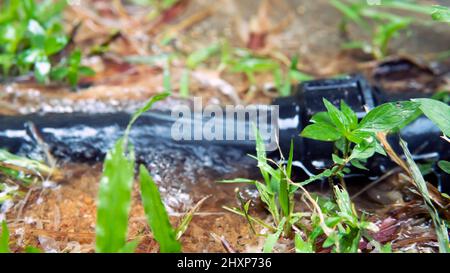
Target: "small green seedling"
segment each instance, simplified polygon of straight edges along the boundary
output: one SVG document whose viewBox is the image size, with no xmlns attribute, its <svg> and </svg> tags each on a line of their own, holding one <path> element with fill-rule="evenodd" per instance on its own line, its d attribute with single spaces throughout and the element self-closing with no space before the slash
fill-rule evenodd
<svg viewBox="0 0 450 273">
<path fill-rule="evenodd" d="M 75 88 L 81 76 L 92 76 L 96 73 L 90 68 L 86 66 L 81 65 L 81 50 L 75 50 L 69 55 L 68 59 L 63 61 L 51 71 L 51 78 L 59 81 L 67 80 L 72 88 Z"/>
<path fill-rule="evenodd" d="M 134 114 L 125 132 L 124 137 L 118 140 L 113 149 L 109 151 L 105 159 L 103 174 L 100 182 L 100 186 L 98 195 L 97 214 L 96 237 L 96 251 L 109 253 L 114 252 L 133 252 L 138 242 L 137 240 L 127 243 L 128 218 L 130 209 L 132 186 L 134 179 L 135 159 L 133 147 L 128 144 L 129 133 L 134 122 L 145 112 L 149 110 L 156 101 L 166 98 L 169 94 L 165 93 L 151 98 L 148 103 Z"/>
<path fill-rule="evenodd" d="M 35 78 L 39 83 L 47 83 L 51 80 L 55 80 L 59 81 L 66 80 L 74 87 L 77 83 L 80 75 L 92 75 L 93 71 L 85 67 L 79 65 L 80 59 L 79 52 L 76 51 L 69 56 L 65 56 L 70 39 L 64 32 L 61 14 L 66 5 L 66 1 L 62 0 L 54 1 L 45 1 L 26 0 L 22 1 L 3 1 L 0 5 L 0 65 L 2 69 L 0 75 L 2 79 L 6 79 L 11 76 L 27 75 L 32 71 Z"/>
</svg>

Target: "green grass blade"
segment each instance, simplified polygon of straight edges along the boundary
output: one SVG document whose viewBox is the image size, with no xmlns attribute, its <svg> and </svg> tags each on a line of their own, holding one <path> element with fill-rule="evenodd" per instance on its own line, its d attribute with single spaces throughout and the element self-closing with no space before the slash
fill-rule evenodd
<svg viewBox="0 0 450 273">
<path fill-rule="evenodd" d="M 118 252 L 125 246 L 126 242 L 128 227 L 128 218 L 131 201 L 132 184 L 134 180 L 134 154 L 132 151 L 125 156 L 124 139 L 120 139 L 112 150 L 107 155 L 104 164 L 103 174 L 100 182 L 100 186 L 98 195 L 97 214 L 96 239 L 96 251 L 109 253 Z"/>
<path fill-rule="evenodd" d="M 411 119 L 412 116 L 416 116 L 419 105 L 417 102 L 405 101 L 400 101 L 395 103 L 386 103 L 376 107 L 369 112 L 361 121 L 358 126 L 359 130 L 373 132 L 386 132 L 401 126 L 406 126 L 405 120 L 413 121 Z"/>
<path fill-rule="evenodd" d="M 290 193 L 288 181 L 284 174 L 282 174 L 282 177 L 280 181 L 279 200 L 280 206 L 285 217 L 289 217 L 290 213 Z"/>
<path fill-rule="evenodd" d="M 150 225 L 154 237 L 160 246 L 160 252 L 165 253 L 176 253 L 181 252 L 181 245 L 176 239 L 176 234 L 170 223 L 169 218 L 156 185 L 151 176 L 145 167 L 141 165 L 140 168 L 140 180 L 142 200 L 149 225 Z"/>
<path fill-rule="evenodd" d="M 276 232 L 272 234 L 268 235 L 268 236 L 264 244 L 263 251 L 265 253 L 271 253 L 276 243 L 280 237 L 284 227 L 285 221 L 286 223 L 286 218 L 284 218 L 281 220 Z"/>
<path fill-rule="evenodd" d="M 261 135 L 258 130 L 256 126 L 254 124 L 254 130 L 256 141 L 256 148 L 257 156 L 258 166 L 267 165 L 266 153 L 265 149 L 265 145 Z M 266 183 L 266 185 L 270 185 L 270 178 L 269 173 L 265 170 L 261 168 L 260 169 L 261 173 Z"/>
<path fill-rule="evenodd" d="M 0 235 L 0 253 L 8 253 L 10 252 L 9 245 L 9 231 L 5 220 L 2 223 L 2 231 Z"/>
<path fill-rule="evenodd" d="M 427 185 L 421 173 L 419 168 L 412 158 L 412 155 L 407 147 L 407 143 L 401 139 L 400 144 L 405 154 L 407 162 L 413 178 L 419 191 L 425 202 L 426 207 L 429 212 L 433 222 L 438 240 L 439 245 L 439 249 L 441 253 L 449 253 L 450 251 L 448 232 L 445 222 L 439 217 L 439 214 L 432 202 L 430 195 L 428 191 Z"/>
<path fill-rule="evenodd" d="M 189 96 L 189 94 L 190 70 L 186 69 L 184 70 L 183 70 L 180 81 L 179 93 L 182 98 L 188 98 Z"/>
<path fill-rule="evenodd" d="M 292 167 L 294 151 L 294 143 L 292 138 L 291 141 L 289 155 L 288 160 L 286 168 L 286 173 L 288 178 L 290 179 L 291 177 Z"/>
<path fill-rule="evenodd" d="M 135 239 L 131 241 L 126 243 L 118 252 L 121 253 L 134 253 L 140 241 L 140 239 Z"/>
</svg>

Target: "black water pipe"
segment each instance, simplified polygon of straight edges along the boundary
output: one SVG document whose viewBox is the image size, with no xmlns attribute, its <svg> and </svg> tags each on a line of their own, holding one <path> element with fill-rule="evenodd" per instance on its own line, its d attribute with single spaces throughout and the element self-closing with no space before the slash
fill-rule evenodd
<svg viewBox="0 0 450 273">
<path fill-rule="evenodd" d="M 51 113 L 16 116 L 0 116 L 0 147 L 15 153 L 32 156 L 36 151 L 37 142 L 46 143 L 54 157 L 78 161 L 101 160 L 114 143 L 122 134 L 131 117 L 129 113 L 119 112 L 117 113 L 91 114 L 87 113 Z M 332 164 L 330 156 L 333 151 L 333 144 L 299 137 L 300 133 L 315 113 L 326 110 L 322 101 L 324 97 L 337 106 L 343 99 L 361 118 L 366 114 L 365 107 L 372 108 L 385 102 L 392 101 L 407 100 L 411 98 L 424 97 L 423 94 L 412 93 L 392 94 L 371 86 L 361 75 L 337 79 L 329 79 L 309 81 L 299 85 L 292 96 L 275 99 L 273 104 L 279 106 L 279 116 L 277 122 L 279 129 L 279 145 L 284 154 L 288 154 L 291 138 L 295 143 L 295 157 L 302 165 L 307 173 L 316 173 L 321 169 Z M 144 114 L 133 127 L 130 137 L 138 153 L 140 149 L 148 149 L 161 143 L 168 145 L 213 145 L 232 146 L 248 153 L 255 153 L 255 141 L 248 138 L 238 141 L 203 140 L 199 141 L 175 141 L 171 138 L 171 128 L 176 120 L 169 114 L 155 111 Z M 395 150 L 400 154 L 399 136 L 406 141 L 416 160 L 423 162 L 450 159 L 449 144 L 440 138 L 441 132 L 427 117 L 422 116 L 401 130 L 399 135 L 390 135 L 389 140 Z M 379 176 L 395 165 L 387 157 L 375 156 L 366 163 L 371 172 L 361 173 L 361 175 L 372 177 Z M 450 182 L 448 177 L 441 173 L 435 173 L 442 191 L 450 192 Z M 275 157 L 280 153 L 272 152 L 271 156 Z M 186 122 L 192 122 L 194 116 Z"/>
</svg>

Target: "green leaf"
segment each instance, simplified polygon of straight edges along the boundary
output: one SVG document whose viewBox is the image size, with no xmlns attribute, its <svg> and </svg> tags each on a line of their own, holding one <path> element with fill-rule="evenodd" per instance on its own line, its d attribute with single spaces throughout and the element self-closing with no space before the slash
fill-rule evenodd
<svg viewBox="0 0 450 273">
<path fill-rule="evenodd" d="M 312 182 L 326 178 L 331 176 L 335 170 L 336 169 L 329 170 L 331 169 L 327 169 L 322 172 L 316 175 L 314 175 L 310 177 L 306 180 L 300 183 L 298 183 L 302 186 L 304 186 Z"/>
<path fill-rule="evenodd" d="M 282 218 L 282 219 L 278 227 L 276 232 L 267 236 L 263 249 L 263 253 L 272 253 L 274 247 L 276 243 L 280 237 L 284 227 L 286 220 L 286 218 Z"/>
<path fill-rule="evenodd" d="M 334 163 L 339 164 L 345 164 L 345 163 L 344 159 L 340 158 L 338 155 L 334 154 L 332 154 L 332 158 Z"/>
<path fill-rule="evenodd" d="M 150 225 L 154 237 L 160 246 L 160 252 L 165 253 L 177 253 L 181 251 L 181 245 L 176 239 L 176 235 L 174 230 L 170 223 L 169 218 L 156 185 L 146 168 L 141 165 L 140 168 L 140 180 L 142 200 L 149 225 Z"/>
<path fill-rule="evenodd" d="M 86 66 L 80 66 L 78 70 L 79 74 L 85 76 L 93 76 L 95 75 L 95 71 L 91 68 Z"/>
<path fill-rule="evenodd" d="M 298 253 L 314 253 L 313 246 L 312 244 L 303 240 L 300 234 L 296 233 L 295 236 L 295 252 Z"/>
<path fill-rule="evenodd" d="M 353 210 L 352 205 L 349 194 L 348 193 L 345 189 L 341 189 L 337 186 L 334 186 L 334 191 L 336 198 L 336 202 L 338 206 L 341 216 L 350 217 L 351 220 L 357 220 L 357 214 L 356 216 Z"/>
<path fill-rule="evenodd" d="M 353 7 L 345 4 L 342 2 L 338 0 L 330 0 L 330 3 L 337 9 L 345 15 L 345 17 L 346 17 L 355 22 L 361 25 L 364 23 L 363 19 L 360 15 L 360 11 L 354 5 Z"/>
<path fill-rule="evenodd" d="M 257 181 L 249 179 L 243 178 L 235 178 L 237 179 L 225 180 L 221 180 L 217 182 L 222 183 L 244 183 L 253 184 L 257 182 Z"/>
<path fill-rule="evenodd" d="M 261 58 L 249 57 L 250 58 L 245 58 L 239 61 L 232 69 L 235 72 L 240 72 L 251 73 L 262 72 L 273 71 L 279 67 L 277 63 L 270 59 Z"/>
<path fill-rule="evenodd" d="M 333 123 L 342 133 L 350 130 L 350 124 L 346 116 L 330 102 L 327 99 L 323 98 L 323 100 L 324 104 L 327 109 L 329 116 Z"/>
<path fill-rule="evenodd" d="M 313 123 L 325 123 L 331 126 L 334 126 L 332 121 L 328 113 L 326 112 L 319 112 L 315 114 L 314 114 L 311 119 L 310 121 Z"/>
<path fill-rule="evenodd" d="M 351 160 L 350 163 L 353 166 L 359 169 L 360 169 L 368 171 L 370 170 L 364 166 L 358 159 L 353 159 L 355 160 Z"/>
<path fill-rule="evenodd" d="M 380 251 L 380 253 L 392 253 L 392 243 L 386 243 L 385 245 L 381 246 Z"/>
<path fill-rule="evenodd" d="M 288 178 L 291 178 L 292 167 L 294 152 L 294 143 L 293 139 L 291 139 L 289 155 L 287 164 L 286 169 L 286 173 Z"/>
<path fill-rule="evenodd" d="M 306 81 L 308 81 L 314 79 L 314 77 L 312 76 L 297 70 L 290 70 L 288 76 L 289 74 L 289 78 L 295 81 L 301 82 Z"/>
<path fill-rule="evenodd" d="M 118 252 L 121 253 L 134 253 L 136 249 L 139 244 L 140 240 L 138 239 L 136 239 L 126 243 Z"/>
<path fill-rule="evenodd" d="M 42 250 L 38 248 L 30 246 L 28 246 L 25 248 L 25 252 L 28 253 L 42 253 Z"/>
<path fill-rule="evenodd" d="M 414 102 L 406 101 L 401 101 L 396 103 L 386 103 L 379 106 L 370 111 L 361 121 L 359 124 L 358 129 L 363 131 L 374 132 L 386 132 L 398 127 L 401 125 L 405 125 L 404 121 L 408 119 L 415 114 L 419 104 Z"/>
<path fill-rule="evenodd" d="M 66 67 L 57 67 L 51 70 L 50 77 L 55 80 L 59 80 L 60 81 L 66 78 L 69 72 L 68 68 Z"/>
<path fill-rule="evenodd" d="M 440 101 L 432 99 L 428 99 L 424 98 L 425 99 L 415 99 L 412 101 L 420 103 L 420 108 L 424 114 L 438 126 L 446 136 L 450 137 L 450 106 Z"/>
<path fill-rule="evenodd" d="M 256 144 L 256 148 L 257 156 L 258 166 L 260 169 L 261 175 L 263 176 L 264 180 L 266 183 L 266 185 L 270 185 L 270 179 L 268 171 L 263 168 L 263 167 L 268 166 L 267 163 L 266 155 L 265 146 L 264 142 L 256 126 L 254 126 L 254 131 Z"/>
<path fill-rule="evenodd" d="M 280 206 L 282 210 L 284 216 L 289 217 L 290 213 L 290 204 L 289 195 L 290 197 L 289 190 L 289 185 L 287 179 L 284 175 L 282 175 L 282 179 L 280 180 L 279 199 Z"/>
<path fill-rule="evenodd" d="M 175 230 L 176 235 L 176 239 L 179 240 L 186 231 L 188 228 L 193 218 L 195 213 L 200 209 L 200 207 L 204 202 L 206 200 L 210 197 L 209 196 L 205 196 L 207 197 L 202 198 L 199 202 L 187 212 L 185 214 Z M 251 200 L 250 201 L 249 199 L 248 204 L 250 204 Z M 248 207 L 247 210 L 248 212 Z"/>
<path fill-rule="evenodd" d="M 309 125 L 301 132 L 301 136 L 304 137 L 317 140 L 324 141 L 335 141 L 341 138 L 342 134 L 334 127 L 326 123 L 317 123 Z"/>
<path fill-rule="evenodd" d="M 375 134 L 371 132 L 364 131 L 360 129 L 356 129 L 351 132 L 347 134 L 346 133 L 346 138 L 350 141 L 354 143 L 358 144 L 362 142 L 367 139 L 371 139 L 371 138 L 375 137 Z"/>
<path fill-rule="evenodd" d="M 219 43 L 217 43 L 212 45 L 194 52 L 189 55 L 186 62 L 187 66 L 192 69 L 196 68 L 198 65 L 204 62 L 212 56 L 220 52 L 220 48 L 221 48 Z"/>
<path fill-rule="evenodd" d="M 109 253 L 118 252 L 125 246 L 126 242 L 128 226 L 128 216 L 130 208 L 132 185 L 134 178 L 134 152 L 132 151 L 127 155 L 125 154 L 124 139 L 120 138 L 116 143 L 113 149 L 107 153 L 105 160 L 103 174 L 100 183 L 98 197 L 97 214 L 96 237 L 96 251 Z"/>
<path fill-rule="evenodd" d="M 411 20 L 403 18 L 399 18 L 388 23 L 387 24 L 379 25 L 373 39 L 373 44 L 377 46 L 379 51 L 377 54 L 377 57 L 382 57 L 387 55 L 388 47 L 390 40 L 401 30 L 407 27 L 411 22 Z"/>
<path fill-rule="evenodd" d="M 45 51 L 48 56 L 52 55 L 59 52 L 60 51 L 67 45 L 68 39 L 65 35 L 54 35 L 56 36 L 51 36 L 46 38 L 44 44 Z"/>
<path fill-rule="evenodd" d="M 369 158 L 373 156 L 376 150 L 376 141 L 375 137 L 371 136 L 370 137 L 365 139 L 354 147 L 350 157 L 349 160 L 356 159 L 365 159 Z"/>
<path fill-rule="evenodd" d="M 70 54 L 69 59 L 69 66 L 75 68 L 75 67 L 77 68 L 81 62 L 81 51 L 78 49 L 76 49 Z"/>
<path fill-rule="evenodd" d="M 450 174 L 450 162 L 448 161 L 446 161 L 442 160 L 438 162 L 438 166 L 445 172 L 449 174 Z"/>
<path fill-rule="evenodd" d="M 6 223 L 6 221 L 2 221 L 2 231 L 0 235 L 0 253 L 8 253 L 10 252 L 9 245 L 9 232 L 8 227 Z"/>
</svg>

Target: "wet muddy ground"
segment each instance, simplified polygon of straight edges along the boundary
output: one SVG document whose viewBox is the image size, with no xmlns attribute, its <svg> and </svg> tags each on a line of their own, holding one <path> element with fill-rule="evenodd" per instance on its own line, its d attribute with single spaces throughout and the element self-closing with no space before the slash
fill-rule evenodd
<svg viewBox="0 0 450 273">
<path fill-rule="evenodd" d="M 419 75 L 402 75 L 394 79 L 373 77 L 377 64 L 344 52 L 340 49 L 341 39 L 337 31 L 341 14 L 328 5 L 328 1 L 291 1 L 277 1 L 272 13 L 271 25 L 280 25 L 280 30 L 269 35 L 269 50 L 282 52 L 281 60 L 296 53 L 300 54 L 304 71 L 318 77 L 363 71 L 374 82 L 399 90 L 412 89 L 431 92 L 449 77 L 450 66 L 444 61 L 431 72 L 420 70 L 422 62 L 427 63 L 435 56 L 429 53 L 449 50 L 450 38 L 448 26 L 441 26 L 431 29 L 416 25 L 408 36 L 397 40 L 393 47 L 398 48 L 398 54 L 414 60 L 413 68 L 419 70 Z M 183 214 L 203 198 L 209 196 L 199 209 L 181 241 L 185 252 L 225 252 L 230 250 L 223 246 L 225 240 L 234 251 L 245 252 L 260 251 L 263 238 L 252 235 L 244 218 L 226 212 L 222 206 L 236 206 L 235 188 L 238 187 L 254 200 L 252 212 L 264 218 L 267 214 L 258 202 L 253 188 L 242 185 L 225 185 L 216 183 L 220 178 L 257 177 L 254 161 L 241 159 L 246 163 L 232 165 L 215 153 L 203 158 L 184 158 L 175 154 L 164 153 L 150 160 L 148 166 L 159 186 L 173 223 L 178 223 Z M 39 246 L 47 252 L 94 252 L 97 189 L 102 167 L 100 163 L 90 164 L 60 162 L 60 167 L 67 178 L 60 182 L 46 182 L 29 190 L 24 199 L 11 208 L 7 216 L 14 242 L 12 249 L 18 252 L 28 245 Z M 112 112 L 120 110 L 131 111 L 138 109 L 147 98 L 163 89 L 162 68 L 138 64 L 128 64 L 116 60 L 119 55 L 149 54 L 166 50 L 155 45 L 150 52 L 138 52 L 139 45 L 123 46 L 123 40 L 111 45 L 111 53 L 103 58 L 91 57 L 85 61 L 95 67 L 98 75 L 85 81 L 83 88 L 76 92 L 60 86 L 44 87 L 31 83 L 25 78 L 0 85 L 0 113 L 6 115 L 22 114 L 35 112 Z M 355 200 L 358 208 L 365 211 L 383 229 L 380 240 L 393 241 L 394 249 L 428 252 L 436 250 L 435 236 L 424 209 L 395 174 L 391 179 L 382 182 L 358 196 Z M 189 5 L 186 12 L 171 24 L 175 30 L 184 19 L 206 10 L 212 13 L 193 25 L 176 33 L 178 38 L 175 45 L 179 50 L 189 52 L 224 36 L 239 47 L 244 45 L 250 19 L 256 15 L 261 1 L 241 1 L 227 0 L 215 1 L 214 6 L 222 7 L 211 11 L 211 1 L 198 0 Z M 248 85 L 241 77 L 231 74 L 219 78 L 211 68 L 203 67 L 197 70 L 191 85 L 192 95 L 202 96 L 205 101 L 223 105 L 229 103 L 269 103 L 274 95 L 269 92 L 259 91 L 251 97 L 245 96 Z M 90 13 L 86 4 L 67 12 L 68 21 L 88 20 L 76 38 L 81 45 L 92 44 L 103 37 L 93 30 L 101 31 L 105 25 L 115 25 L 110 17 L 101 18 Z M 128 239 L 143 238 L 138 248 L 138 252 L 155 252 L 159 249 L 146 223 L 138 192 L 135 186 Z M 172 98 L 157 104 L 154 108 L 165 110 L 182 101 L 176 94 Z M 176 91 L 182 69 L 175 64 L 171 70 L 173 86 Z M 293 251 L 291 241 L 277 246 L 277 251 L 285 252 Z M 257 81 L 261 88 L 274 80 L 270 77 L 260 76 Z M 363 188 L 362 182 L 349 190 L 354 194 Z M 98 10 L 106 9 L 103 1 L 94 1 Z M 131 20 L 124 30 L 131 30 L 135 22 Z M 310 190 L 320 192 L 320 186 Z M 128 35 L 140 35 L 137 31 Z"/>
</svg>

